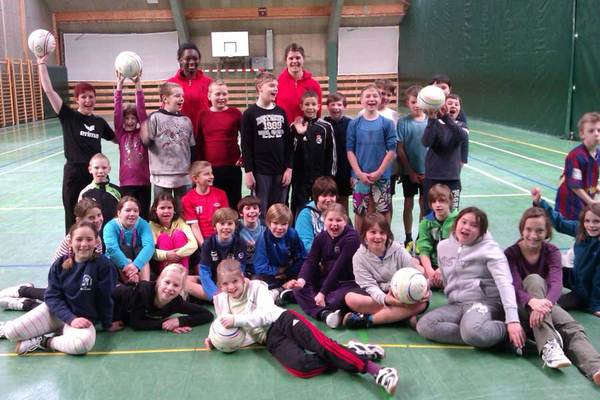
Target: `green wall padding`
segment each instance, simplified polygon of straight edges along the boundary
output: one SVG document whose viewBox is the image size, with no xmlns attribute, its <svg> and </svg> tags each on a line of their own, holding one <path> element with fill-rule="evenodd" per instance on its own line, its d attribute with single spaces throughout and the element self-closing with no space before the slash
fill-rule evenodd
<svg viewBox="0 0 600 400">
<path fill-rule="evenodd" d="M 70 104 L 69 93 L 67 68 L 63 66 L 48 66 L 48 71 L 50 79 L 55 90 L 61 97 L 66 104 Z M 43 97 L 45 118 L 52 118 L 57 116 L 57 115 L 52 108 L 47 98 L 44 93 Z"/>
<path fill-rule="evenodd" d="M 564 137 L 568 113 L 567 104 L 571 59 L 572 1 L 538 0 L 413 0 L 400 26 L 399 73 L 401 79 L 425 83 L 436 73 L 445 73 L 451 77 L 456 94 L 461 95 L 467 116 L 524 128 Z M 588 17 L 593 18 L 594 13 L 589 12 Z"/>
<path fill-rule="evenodd" d="M 571 121 L 571 125 L 573 132 L 577 132 L 577 121 L 585 112 L 593 110 L 600 111 L 600 24 L 598 24 L 599 9 L 600 3 L 598 0 L 576 0 L 576 29 L 577 35 L 575 51 L 574 76 L 573 107 L 573 112 Z"/>
</svg>

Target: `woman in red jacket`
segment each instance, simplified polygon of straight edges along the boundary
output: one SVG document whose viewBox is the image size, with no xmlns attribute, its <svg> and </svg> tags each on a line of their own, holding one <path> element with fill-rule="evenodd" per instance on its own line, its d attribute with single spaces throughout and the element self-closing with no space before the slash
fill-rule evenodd
<svg viewBox="0 0 600 400">
<path fill-rule="evenodd" d="M 191 119 L 194 132 L 194 136 L 197 143 L 197 125 L 200 112 L 209 108 L 208 91 L 208 87 L 212 80 L 210 77 L 206 76 L 200 68 L 201 54 L 197 46 L 193 43 L 182 43 L 178 50 L 177 55 L 180 68 L 174 76 L 168 79 L 169 82 L 177 83 L 183 88 L 184 94 L 184 102 L 181 113 Z M 192 155 L 195 159 L 196 154 Z"/>
<path fill-rule="evenodd" d="M 304 62 L 304 51 L 303 47 L 296 43 L 290 43 L 285 50 L 285 57 L 286 67 L 278 77 L 278 92 L 276 100 L 276 104 L 285 110 L 288 121 L 291 125 L 297 118 L 303 116 L 300 106 L 300 99 L 303 93 L 308 90 L 312 90 L 318 94 L 318 117 L 320 115 L 322 100 L 322 95 L 321 88 L 318 82 L 313 78 L 311 73 L 303 68 Z"/>
</svg>

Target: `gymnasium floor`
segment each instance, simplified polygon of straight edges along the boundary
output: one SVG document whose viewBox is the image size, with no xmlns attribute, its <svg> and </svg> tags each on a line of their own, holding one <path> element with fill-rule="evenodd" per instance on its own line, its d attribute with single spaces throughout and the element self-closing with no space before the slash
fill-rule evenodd
<svg viewBox="0 0 600 400">
<path fill-rule="evenodd" d="M 128 329 L 115 334 L 100 332 L 93 352 L 83 358 L 51 353 L 36 353 L 26 357 L 16 357 L 11 342 L 0 341 L 0 399 L 98 399 L 113 398 L 236 399 L 304 399 L 315 397 L 333 399 L 355 399 L 388 398 L 384 391 L 372 384 L 371 378 L 336 372 L 304 381 L 288 375 L 261 347 L 246 349 L 230 355 L 206 351 L 201 347 L 209 327 L 202 326 L 183 336 L 160 332 L 134 332 Z M 542 369 L 539 356 L 516 358 L 507 354 L 478 351 L 467 347 L 440 345 L 426 341 L 405 326 L 358 330 L 324 330 L 341 343 L 352 339 L 381 344 L 386 348 L 387 354 L 384 364 L 396 367 L 400 373 L 400 382 L 395 399 L 598 399 L 600 391 L 573 367 L 563 371 Z M 61 131 L 57 120 L 0 129 L 0 288 L 28 281 L 45 286 L 48 263 L 63 235 L 63 214 L 60 193 L 63 162 Z M 576 143 L 520 130 L 470 120 L 471 132 L 470 161 L 462 173 L 463 189 L 461 206 L 476 205 L 488 212 L 491 232 L 504 248 L 518 238 L 517 223 L 521 213 L 530 203 L 529 188 L 539 186 L 546 198 L 553 199 L 565 155 Z M 593 343 L 600 348 L 600 319 L 578 312 L 575 316 L 585 327 Z M 399 240 L 403 235 L 401 219 L 402 197 L 396 197 L 393 229 Z M 118 177 L 118 153 L 115 145 L 104 142 L 103 149 L 113 162 L 113 178 Z M 557 234 L 553 242 L 564 250 L 573 243 L 570 238 Z M 15 318 L 19 313 L 0 310 L 0 321 Z M 444 304 L 443 296 L 436 293 L 433 306 Z"/>
</svg>

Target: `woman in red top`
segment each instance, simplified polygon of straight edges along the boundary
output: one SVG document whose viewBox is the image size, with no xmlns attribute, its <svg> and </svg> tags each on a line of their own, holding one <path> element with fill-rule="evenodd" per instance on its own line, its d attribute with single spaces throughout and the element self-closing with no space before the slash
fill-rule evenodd
<svg viewBox="0 0 600 400">
<path fill-rule="evenodd" d="M 320 115 L 322 100 L 322 93 L 320 85 L 313 77 L 311 73 L 303 68 L 304 62 L 304 51 L 303 47 L 296 43 L 290 43 L 285 50 L 285 57 L 286 67 L 278 77 L 278 92 L 276 100 L 276 104 L 284 109 L 288 120 L 291 125 L 298 117 L 304 117 L 300 107 L 300 100 L 303 93 L 308 90 L 312 90 L 318 94 L 318 117 Z"/>
<path fill-rule="evenodd" d="M 194 136 L 197 143 L 197 124 L 200 111 L 204 110 L 209 108 L 208 93 L 208 86 L 213 80 L 205 75 L 200 69 L 201 54 L 197 46 L 193 43 L 182 43 L 178 50 L 177 55 L 180 68 L 174 76 L 168 79 L 169 82 L 177 83 L 183 88 L 184 94 L 184 102 L 181 113 L 191 119 L 194 130 Z"/>
</svg>

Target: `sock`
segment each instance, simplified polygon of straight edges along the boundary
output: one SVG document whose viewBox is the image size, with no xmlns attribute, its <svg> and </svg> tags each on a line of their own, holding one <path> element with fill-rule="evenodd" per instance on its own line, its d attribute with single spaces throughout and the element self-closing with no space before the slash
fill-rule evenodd
<svg viewBox="0 0 600 400">
<path fill-rule="evenodd" d="M 405 243 L 410 243 L 408 242 L 413 241 L 412 234 L 411 232 L 407 232 L 406 234 L 405 232 Z"/>
<path fill-rule="evenodd" d="M 370 361 L 367 361 L 366 370 L 366 372 L 373 376 L 373 377 L 377 377 L 378 374 L 381 368 L 382 367 L 372 361 L 368 360 Z"/>
</svg>

